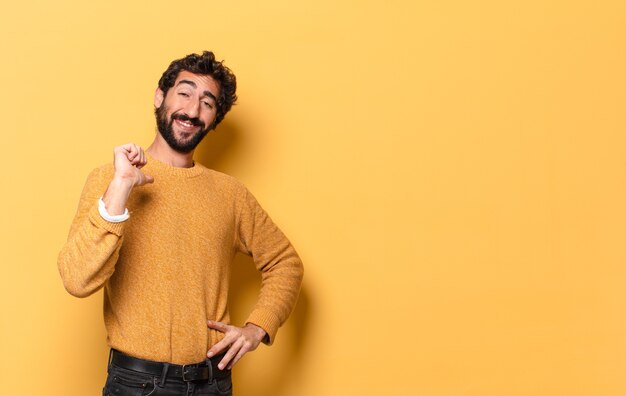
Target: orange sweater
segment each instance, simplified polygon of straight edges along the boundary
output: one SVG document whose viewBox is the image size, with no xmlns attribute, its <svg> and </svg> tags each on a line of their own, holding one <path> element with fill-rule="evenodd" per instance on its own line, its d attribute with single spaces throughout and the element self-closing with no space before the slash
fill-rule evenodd
<svg viewBox="0 0 626 396">
<path fill-rule="evenodd" d="M 302 263 L 293 247 L 243 185 L 230 176 L 208 169 L 197 163 L 191 168 L 172 167 L 148 156 L 148 163 L 143 169 L 155 178 L 155 183 L 133 189 L 127 205 L 131 219 L 121 223 L 107 222 L 98 213 L 98 198 L 103 195 L 114 173 L 112 163 L 96 169 L 88 176 L 68 238 L 58 257 L 58 267 L 66 289 L 74 296 L 85 297 L 104 287 L 104 319 L 110 346 L 136 357 L 179 364 L 189 364 L 204 360 L 209 348 L 223 338 L 223 334 L 207 328 L 206 319 L 229 323 L 227 300 L 232 259 L 237 251 L 251 255 L 262 276 L 262 285 L 257 303 L 247 321 L 263 328 L 268 333 L 270 344 L 294 306 L 300 288 L 303 272 Z"/>
</svg>

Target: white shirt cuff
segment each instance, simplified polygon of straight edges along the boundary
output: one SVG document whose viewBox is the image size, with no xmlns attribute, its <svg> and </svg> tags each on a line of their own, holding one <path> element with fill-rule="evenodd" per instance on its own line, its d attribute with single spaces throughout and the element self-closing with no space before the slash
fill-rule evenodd
<svg viewBox="0 0 626 396">
<path fill-rule="evenodd" d="M 111 215 L 108 213 L 104 203 L 101 196 L 99 199 L 98 206 L 100 216 L 107 221 L 114 223 L 117 223 L 125 221 L 129 218 L 129 213 L 127 207 L 122 215 Z"/>
</svg>

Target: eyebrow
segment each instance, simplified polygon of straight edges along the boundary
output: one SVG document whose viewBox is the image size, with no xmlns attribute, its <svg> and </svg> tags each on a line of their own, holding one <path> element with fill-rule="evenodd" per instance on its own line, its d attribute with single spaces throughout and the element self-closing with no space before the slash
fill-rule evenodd
<svg viewBox="0 0 626 396">
<path fill-rule="evenodd" d="M 186 84 L 190 85 L 194 88 L 197 88 L 197 86 L 195 82 L 188 80 L 182 80 L 178 82 L 177 86 L 181 84 Z M 203 93 L 204 96 L 207 96 L 211 98 L 215 101 L 217 101 L 216 97 L 209 91 L 207 90 L 206 89 Z"/>
</svg>

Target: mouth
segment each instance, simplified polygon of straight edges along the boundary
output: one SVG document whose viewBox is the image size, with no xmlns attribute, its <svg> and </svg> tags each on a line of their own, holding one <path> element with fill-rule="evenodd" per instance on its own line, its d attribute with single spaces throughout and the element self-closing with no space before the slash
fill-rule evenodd
<svg viewBox="0 0 626 396">
<path fill-rule="evenodd" d="M 196 125 L 193 122 L 185 120 L 175 119 L 174 121 L 179 128 L 184 132 L 191 133 L 196 131 L 201 127 Z"/>
</svg>

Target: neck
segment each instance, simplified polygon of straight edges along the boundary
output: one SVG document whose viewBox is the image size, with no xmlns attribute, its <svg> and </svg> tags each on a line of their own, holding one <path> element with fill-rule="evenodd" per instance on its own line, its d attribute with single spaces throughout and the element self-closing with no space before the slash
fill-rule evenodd
<svg viewBox="0 0 626 396">
<path fill-rule="evenodd" d="M 180 153 L 172 149 L 157 131 L 156 137 L 153 142 L 146 150 L 148 154 L 159 161 L 175 167 L 190 168 L 194 166 L 193 156 L 194 150 L 188 153 Z"/>
</svg>

